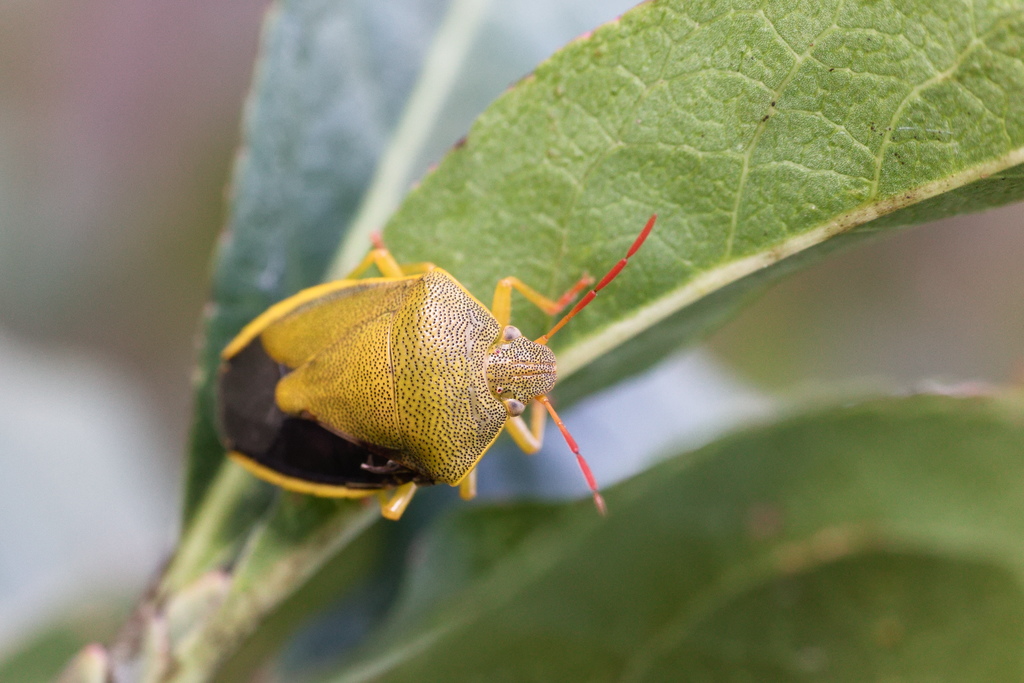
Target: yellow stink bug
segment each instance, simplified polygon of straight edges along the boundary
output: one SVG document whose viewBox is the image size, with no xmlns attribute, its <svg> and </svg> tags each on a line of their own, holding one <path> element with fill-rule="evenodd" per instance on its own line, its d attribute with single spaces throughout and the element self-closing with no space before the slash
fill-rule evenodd
<svg viewBox="0 0 1024 683">
<path fill-rule="evenodd" d="M 512 276 L 499 281 L 490 311 L 448 273 L 430 263 L 399 265 L 380 241 L 348 278 L 306 289 L 274 305 L 250 323 L 224 348 L 219 385 L 221 435 L 230 456 L 258 477 L 291 490 L 326 497 L 362 497 L 380 492 L 383 516 L 398 520 L 418 487 L 442 482 L 459 487 L 464 499 L 475 496 L 475 466 L 505 428 L 522 449 L 530 454 L 540 448 L 546 414 L 535 408 L 530 426 L 520 416 L 534 399 L 550 413 L 579 462 L 600 511 L 605 508 L 588 465 L 547 398 L 556 381 L 556 360 L 546 341 L 614 279 L 650 233 L 656 218 L 652 216 L 627 253 L 546 335 L 532 342 L 510 325 L 512 289 L 552 316 L 563 309 L 593 281 L 585 276 L 559 300 L 550 300 Z M 375 264 L 384 277 L 358 278 Z"/>
</svg>

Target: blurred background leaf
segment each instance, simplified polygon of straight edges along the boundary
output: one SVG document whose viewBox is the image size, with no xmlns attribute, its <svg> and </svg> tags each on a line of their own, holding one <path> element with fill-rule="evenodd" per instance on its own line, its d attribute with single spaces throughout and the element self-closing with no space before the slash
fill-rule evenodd
<svg viewBox="0 0 1024 683">
<path fill-rule="evenodd" d="M 546 507 L 521 504 L 455 512 L 427 535 L 390 625 L 336 681 L 531 680 L 837 680 L 1017 681 L 1024 672 L 1020 643 L 1024 635 L 1024 507 L 1024 457 L 1024 399 L 1015 394 L 1001 397 L 918 396 L 819 409 L 722 439 L 694 453 L 681 453 L 606 492 L 610 516 L 602 521 L 586 503 Z"/>
<path fill-rule="evenodd" d="M 17 650 L 8 653 L 0 665 L 0 680 L 21 683 L 49 683 L 55 680 L 68 661 L 83 647 L 98 640 L 106 641 L 114 636 L 129 612 L 128 603 L 122 601 L 125 596 L 115 595 L 104 600 L 97 598 L 95 602 L 79 606 L 56 618 L 51 619 L 46 628 L 23 639 Z"/>
</svg>

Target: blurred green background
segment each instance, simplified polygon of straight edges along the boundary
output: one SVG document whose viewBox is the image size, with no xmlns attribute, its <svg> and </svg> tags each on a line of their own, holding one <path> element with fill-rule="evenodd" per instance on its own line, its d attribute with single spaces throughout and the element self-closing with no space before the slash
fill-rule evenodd
<svg viewBox="0 0 1024 683">
<path fill-rule="evenodd" d="M 231 0 L 205 5 L 156 0 L 12 1 L 0 4 L 0 654 L 63 611 L 138 593 L 173 544 L 185 445 L 191 414 L 190 378 L 199 318 L 206 295 L 210 255 L 225 217 L 224 196 L 266 3 Z M 645 464 L 615 460 L 616 443 L 641 444 L 649 462 L 669 442 L 699 443 L 729 427 L 764 415 L 783 402 L 867 388 L 900 391 L 977 382 L 1024 382 L 1024 232 L 1020 205 L 909 230 L 832 258 L 783 282 L 710 339 L 705 348 L 674 358 L 628 386 L 584 402 L 566 416 L 606 485 Z M 422 165 L 438 158 L 492 97 L 571 37 L 629 8 L 626 2 L 551 1 L 491 7 L 475 55 L 446 112 L 447 137 L 439 136 Z M 382 6 L 362 2 L 363 22 L 388 26 L 388 39 L 405 46 L 405 63 L 373 73 L 376 79 L 410 79 L 446 4 L 440 0 L 406 0 Z M 570 459 L 524 459 L 503 450 L 488 466 L 505 485 L 482 483 L 484 493 L 562 495 L 579 483 Z"/>
</svg>

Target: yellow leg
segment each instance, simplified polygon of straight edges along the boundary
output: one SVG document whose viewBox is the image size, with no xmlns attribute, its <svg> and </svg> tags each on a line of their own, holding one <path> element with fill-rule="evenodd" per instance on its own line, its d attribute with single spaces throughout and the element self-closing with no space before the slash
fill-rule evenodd
<svg viewBox="0 0 1024 683">
<path fill-rule="evenodd" d="M 460 497 L 464 500 L 471 500 L 477 496 L 477 472 L 475 468 L 468 473 L 459 485 L 459 489 Z"/>
<path fill-rule="evenodd" d="M 400 265 L 387 248 L 379 235 L 373 235 L 373 242 L 375 247 L 352 272 L 347 275 L 345 279 L 355 279 L 368 270 L 371 266 L 376 265 L 384 277 L 400 277 L 429 271 L 436 268 L 435 264 L 428 262 L 418 262 Z"/>
<path fill-rule="evenodd" d="M 513 289 L 517 290 L 529 301 L 549 315 L 555 315 L 573 301 L 582 290 L 594 282 L 591 277 L 584 275 L 578 282 L 557 300 L 549 299 L 524 283 L 516 277 L 512 276 L 504 278 L 497 283 L 491 310 L 502 329 L 510 323 L 511 315 L 511 295 Z"/>
<path fill-rule="evenodd" d="M 367 271 L 371 266 L 376 265 L 384 277 L 402 277 L 404 273 L 388 249 L 383 248 L 371 250 L 359 265 L 351 272 L 347 275 L 345 279 L 355 279 Z"/>
<path fill-rule="evenodd" d="M 529 427 L 524 419 L 518 416 L 510 417 L 505 424 L 505 428 L 516 443 L 525 453 L 530 454 L 536 453 L 542 446 L 547 416 L 540 404 L 534 403 Z"/>
<path fill-rule="evenodd" d="M 416 491 L 417 485 L 413 482 L 409 482 L 397 488 L 394 493 L 389 499 L 385 500 L 383 494 L 381 498 L 381 513 L 383 517 L 392 520 L 396 520 L 400 519 Z"/>
<path fill-rule="evenodd" d="M 423 273 L 430 271 L 436 268 L 435 264 L 431 262 L 414 262 L 416 263 L 401 264 L 401 269 L 404 275 L 409 275 Z"/>
</svg>

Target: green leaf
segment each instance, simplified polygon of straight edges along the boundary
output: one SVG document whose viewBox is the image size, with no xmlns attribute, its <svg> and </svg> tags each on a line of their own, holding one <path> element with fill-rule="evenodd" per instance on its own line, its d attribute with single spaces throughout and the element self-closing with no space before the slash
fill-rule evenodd
<svg viewBox="0 0 1024 683">
<path fill-rule="evenodd" d="M 1001 398 L 917 396 L 818 411 L 721 440 L 694 453 L 680 455 L 606 492 L 610 516 L 601 520 L 588 503 L 563 506 L 514 506 L 460 511 L 426 539 L 400 611 L 359 663 L 349 668 L 337 681 L 492 680 L 696 680 L 777 681 L 838 680 L 1017 681 L 1024 673 L 1020 643 L 1024 633 L 1024 475 L 1024 399 L 1019 395 Z"/>
<path fill-rule="evenodd" d="M 643 368 L 722 321 L 750 294 L 794 266 L 861 237 L 850 233 L 919 222 L 950 213 L 977 210 L 1020 198 L 1024 191 L 1020 172 L 1000 173 L 1024 161 L 1024 86 L 1024 5 L 1013 0 L 968 4 L 959 1 L 689 2 L 667 0 L 645 4 L 566 47 L 496 101 L 476 122 L 465 141 L 407 199 L 384 233 L 401 261 L 436 261 L 487 303 L 497 278 L 512 273 L 551 296 L 562 292 L 584 271 L 599 275 L 620 258 L 650 213 L 661 216 L 651 242 L 600 300 L 553 341 L 563 379 L 562 395 L 577 396 Z M 515 312 L 516 325 L 535 336 L 550 323 L 521 302 Z M 598 357 L 642 332 L 645 340 L 624 345 L 594 365 Z M 775 265 L 796 253 L 804 256 L 798 264 Z M 834 245 L 827 242 L 840 234 L 850 235 Z M 869 221 L 893 213 L 877 227 Z"/>
<path fill-rule="evenodd" d="M 440 17 L 431 3 L 410 4 L 401 20 L 373 10 L 372 1 L 290 0 L 276 3 L 266 18 L 255 79 L 246 109 L 243 147 L 236 162 L 230 194 L 231 216 L 216 256 L 211 304 L 207 310 L 197 392 L 196 420 L 185 495 L 185 519 L 188 523 L 224 460 L 215 427 L 215 381 L 220 351 L 242 326 L 276 301 L 322 280 L 330 259 L 372 178 L 373 169 L 414 81 L 425 44 L 407 38 L 408 25 L 432 27 Z M 370 32 L 374 40 L 361 39 Z"/>
</svg>

